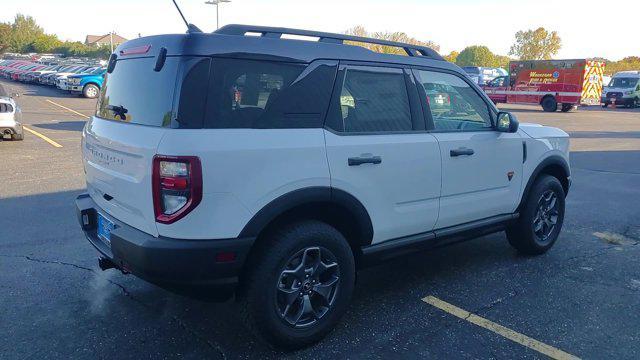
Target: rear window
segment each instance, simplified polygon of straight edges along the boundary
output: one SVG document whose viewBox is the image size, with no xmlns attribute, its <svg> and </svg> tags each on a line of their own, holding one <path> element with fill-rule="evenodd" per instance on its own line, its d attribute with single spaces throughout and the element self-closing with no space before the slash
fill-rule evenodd
<svg viewBox="0 0 640 360">
<path fill-rule="evenodd" d="M 118 60 L 113 72 L 107 75 L 103 85 L 97 109 L 97 116 L 106 119 L 126 122 L 136 124 L 154 126 L 170 126 L 172 118 L 173 100 L 179 59 L 174 57 L 168 57 L 162 69 L 158 72 L 154 71 L 155 58 L 145 58 Z"/>
<path fill-rule="evenodd" d="M 118 60 L 112 74 L 107 74 L 98 104 L 97 116 L 106 119 L 150 126 L 181 128 L 298 128 L 321 127 L 329 102 L 338 61 L 317 61 L 309 65 L 305 64 L 251 60 L 201 57 L 167 57 L 164 67 L 158 72 L 154 71 L 155 58 L 143 58 Z"/>
</svg>

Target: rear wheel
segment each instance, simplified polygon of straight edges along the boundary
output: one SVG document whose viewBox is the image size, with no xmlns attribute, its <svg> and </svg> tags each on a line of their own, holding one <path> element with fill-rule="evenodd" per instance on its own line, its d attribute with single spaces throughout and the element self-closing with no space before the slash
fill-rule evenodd
<svg viewBox="0 0 640 360">
<path fill-rule="evenodd" d="M 317 221 L 306 221 L 290 225 L 276 232 L 261 244 L 250 261 L 250 268 L 241 300 L 245 319 L 248 325 L 257 335 L 273 345 L 290 349 L 304 347 L 320 340 L 332 329 L 346 310 L 354 287 L 355 277 L 355 266 L 352 252 L 343 235 L 330 225 Z"/>
<path fill-rule="evenodd" d="M 571 104 L 563 103 L 561 109 L 562 112 L 568 112 L 572 110 L 573 108 L 573 104 Z"/>
<path fill-rule="evenodd" d="M 98 96 L 99 92 L 99 88 L 94 84 L 88 84 L 84 86 L 83 91 L 82 93 L 84 97 L 89 98 L 95 98 Z"/>
<path fill-rule="evenodd" d="M 12 140 L 17 141 L 23 140 L 24 138 L 24 137 L 23 133 L 19 134 L 13 134 L 12 136 Z"/>
<path fill-rule="evenodd" d="M 541 104 L 544 111 L 547 112 L 553 112 L 557 111 L 558 105 L 558 104 L 555 98 L 551 96 L 548 96 L 543 99 Z"/>
<path fill-rule="evenodd" d="M 519 219 L 512 226 L 507 229 L 507 236 L 509 243 L 521 253 L 531 255 L 536 255 L 544 253 L 552 247 L 557 239 L 563 224 L 565 208 L 565 194 L 562 186 L 558 179 L 549 175 L 542 175 L 534 184 L 521 211 Z"/>
</svg>

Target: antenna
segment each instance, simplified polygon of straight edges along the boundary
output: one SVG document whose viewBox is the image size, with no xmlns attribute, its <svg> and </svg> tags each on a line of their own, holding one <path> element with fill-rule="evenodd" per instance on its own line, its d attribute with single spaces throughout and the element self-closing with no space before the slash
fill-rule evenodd
<svg viewBox="0 0 640 360">
<path fill-rule="evenodd" d="M 202 31 L 195 25 L 188 22 L 182 12 L 175 0 L 172 0 L 175 6 L 187 27 L 187 33 L 201 33 Z"/>
</svg>

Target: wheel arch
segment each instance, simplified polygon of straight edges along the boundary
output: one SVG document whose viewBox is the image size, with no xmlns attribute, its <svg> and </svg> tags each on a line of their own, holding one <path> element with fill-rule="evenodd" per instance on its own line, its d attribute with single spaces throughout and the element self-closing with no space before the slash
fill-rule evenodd
<svg viewBox="0 0 640 360">
<path fill-rule="evenodd" d="M 562 157 L 558 155 L 553 155 L 544 159 L 533 171 L 527 182 L 517 209 L 517 211 L 520 211 L 527 199 L 533 185 L 538 178 L 542 175 L 550 175 L 556 177 L 561 183 L 566 196 L 568 193 L 570 186 L 570 182 L 571 174 L 568 162 Z"/>
<path fill-rule="evenodd" d="M 310 187 L 292 191 L 273 200 L 256 213 L 241 231 L 239 237 L 255 237 L 259 240 L 262 235 L 269 232 L 281 224 L 293 222 L 299 220 L 314 219 L 324 221 L 337 228 L 345 237 L 354 251 L 359 251 L 360 247 L 371 244 L 373 236 L 373 229 L 370 217 L 366 209 L 359 200 L 352 195 L 342 190 L 329 187 Z"/>
</svg>

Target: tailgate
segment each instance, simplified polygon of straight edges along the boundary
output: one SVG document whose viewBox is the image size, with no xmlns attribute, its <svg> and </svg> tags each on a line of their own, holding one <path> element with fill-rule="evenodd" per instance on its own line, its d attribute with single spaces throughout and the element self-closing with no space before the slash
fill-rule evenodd
<svg viewBox="0 0 640 360">
<path fill-rule="evenodd" d="M 87 125 L 84 132 L 83 155 L 87 186 L 88 192 L 97 205 L 110 215 L 127 224 L 151 235 L 157 236 L 152 194 L 152 161 L 166 128 L 130 124 L 107 120 L 94 117 Z"/>
</svg>

